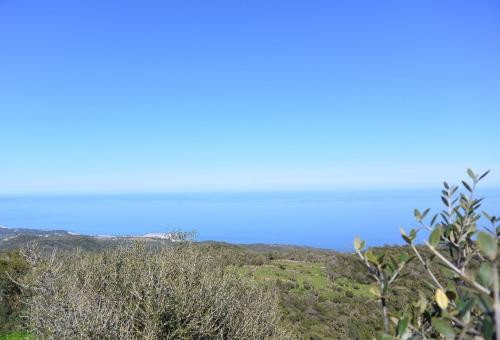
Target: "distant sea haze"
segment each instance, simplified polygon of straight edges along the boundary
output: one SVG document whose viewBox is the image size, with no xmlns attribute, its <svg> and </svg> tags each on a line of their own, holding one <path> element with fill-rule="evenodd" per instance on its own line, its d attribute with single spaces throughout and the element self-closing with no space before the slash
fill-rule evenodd
<svg viewBox="0 0 500 340">
<path fill-rule="evenodd" d="M 432 190 L 400 190 L 317 192 L 293 192 L 168 194 L 86 195 L 43 196 L 0 196 L 0 226 L 45 229 L 62 229 L 76 233 L 96 235 L 137 235 L 167 232 L 172 230 L 197 231 L 199 240 L 214 240 L 238 243 L 294 244 L 348 251 L 352 250 L 352 239 L 359 234 L 371 245 L 402 244 L 398 227 L 408 229 L 416 226 L 413 216 L 414 208 L 423 209 L 429 207 L 433 213 L 441 210 L 440 189 Z M 486 198 L 482 208 L 494 215 L 500 215 L 500 190 L 491 189 L 478 193 Z"/>
</svg>

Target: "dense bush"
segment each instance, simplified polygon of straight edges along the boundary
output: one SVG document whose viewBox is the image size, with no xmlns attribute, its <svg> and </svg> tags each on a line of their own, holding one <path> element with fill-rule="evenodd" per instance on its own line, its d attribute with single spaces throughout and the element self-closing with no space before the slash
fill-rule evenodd
<svg viewBox="0 0 500 340">
<path fill-rule="evenodd" d="M 284 338 L 286 334 L 281 327 L 276 295 L 268 289 L 248 283 L 228 267 L 223 265 L 224 252 L 211 252 L 206 248 L 189 245 L 168 246 L 152 251 L 139 243 L 130 246 L 98 253 L 70 252 L 54 253 L 48 257 L 33 247 L 24 251 L 33 270 L 19 282 L 24 288 L 26 308 L 27 328 L 38 337 L 69 338 L 116 338 L 125 339 L 136 338 L 155 339 L 159 338 L 182 339 L 249 339 Z"/>
<path fill-rule="evenodd" d="M 431 219 L 430 224 L 424 221 L 430 209 L 421 212 L 415 209 L 415 216 L 420 226 L 407 233 L 402 229 L 400 234 L 413 252 L 413 257 L 403 254 L 397 258 L 388 253 L 365 248 L 365 242 L 357 238 L 354 243 L 355 249 L 375 283 L 372 292 L 379 299 L 383 316 L 385 333 L 382 337 L 393 338 L 388 334 L 393 333 L 398 339 L 419 338 L 435 338 L 440 337 L 451 338 L 500 339 L 500 308 L 498 262 L 498 247 L 500 232 L 499 218 L 482 212 L 488 226 L 480 225 L 481 217 L 479 211 L 483 199 L 475 197 L 476 184 L 489 173 L 487 172 L 480 176 L 468 169 L 469 181 L 462 181 L 465 192 L 457 194 L 458 188 L 445 182 L 441 198 L 446 207 Z M 412 259 L 420 263 L 426 274 L 428 289 L 418 291 L 418 299 L 398 313 L 390 313 L 388 307 L 390 290 L 404 273 Z M 431 234 L 426 242 L 427 254 L 413 244 L 422 228 Z M 442 275 L 434 268 L 436 263 L 440 264 L 445 270 L 446 275 Z M 390 320 L 395 324 L 393 328 L 390 324 Z"/>
<path fill-rule="evenodd" d="M 15 329 L 19 324 L 19 315 L 21 307 L 21 302 L 20 298 L 21 290 L 19 286 L 12 280 L 17 280 L 25 274 L 28 270 L 28 264 L 18 251 L 0 252 L 0 333 L 9 330 Z"/>
</svg>

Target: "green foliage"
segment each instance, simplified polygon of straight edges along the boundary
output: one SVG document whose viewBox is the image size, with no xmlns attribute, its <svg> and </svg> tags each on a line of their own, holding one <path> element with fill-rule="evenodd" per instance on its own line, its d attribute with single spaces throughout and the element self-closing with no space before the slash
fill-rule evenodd
<svg viewBox="0 0 500 340">
<path fill-rule="evenodd" d="M 419 226 L 408 233 L 401 229 L 402 238 L 413 251 L 429 278 L 426 282 L 427 289 L 420 290 L 418 299 L 414 300 L 410 308 L 401 313 L 387 314 L 385 295 L 397 277 L 407 268 L 408 261 L 402 260 L 400 262 L 388 261 L 386 253 L 376 253 L 371 250 L 364 250 L 364 242 L 357 238 L 354 243 L 355 249 L 378 286 L 377 296 L 381 302 L 384 317 L 385 333 L 382 337 L 388 337 L 392 332 L 398 340 L 410 337 L 429 338 L 443 337 L 453 339 L 457 336 L 461 338 L 493 339 L 500 337 L 500 308 L 498 266 L 499 218 L 483 213 L 491 226 L 478 231 L 481 215 L 479 211 L 483 198 L 477 199 L 474 195 L 476 186 L 489 172 L 479 175 L 468 169 L 467 173 L 472 182 L 462 181 L 465 192 L 457 194 L 458 187 L 444 183 L 441 199 L 446 208 L 432 218 L 429 224 L 424 223 L 429 208 L 422 213 L 416 208 L 414 213 Z M 421 230 L 428 230 L 430 234 L 426 242 L 427 254 L 413 243 Z M 443 267 L 445 275 L 436 270 L 435 263 Z M 396 328 L 389 326 L 389 317 Z M 442 218 L 436 223 L 438 216 Z"/>
<path fill-rule="evenodd" d="M 21 303 L 20 299 L 21 289 L 15 282 L 28 272 L 29 266 L 25 260 L 18 251 L 0 252 L 0 333 L 14 329 L 19 326 L 19 315 L 21 308 Z"/>
<path fill-rule="evenodd" d="M 35 339 L 32 335 L 27 332 L 23 331 L 18 331 L 9 333 L 1 334 L 0 335 L 0 340 L 33 340 Z"/>
<path fill-rule="evenodd" d="M 294 331 L 297 337 L 302 338 L 322 339 L 327 338 L 368 338 L 373 335 L 372 328 L 376 326 L 376 318 L 370 313 L 366 313 L 367 309 L 376 312 L 375 303 L 369 291 L 370 286 L 353 280 L 344 268 L 357 267 L 353 256 L 336 254 L 331 252 L 323 258 L 323 262 L 332 261 L 338 261 L 347 264 L 347 267 L 332 268 L 324 263 L 292 260 L 272 260 L 263 265 L 245 265 L 239 268 L 239 272 L 244 276 L 248 277 L 263 285 L 277 288 L 280 296 L 280 304 L 286 321 Z M 334 280 L 328 274 L 331 269 L 338 275 Z"/>
<path fill-rule="evenodd" d="M 376 285 L 372 287 L 371 292 L 380 302 L 382 309 L 385 331 L 389 332 L 389 319 L 387 311 L 387 299 L 389 288 L 398 278 L 402 269 L 412 258 L 403 253 L 396 259 L 395 257 L 383 252 L 375 252 L 371 249 L 364 251 L 365 242 L 356 237 L 354 242 L 355 250 L 367 268 L 370 276 L 375 280 Z M 405 324 L 404 328 L 401 324 L 397 326 L 399 330 L 402 326 L 405 333 L 407 327 Z M 404 236 L 408 237 L 405 233 Z"/>
<path fill-rule="evenodd" d="M 477 241 L 479 249 L 483 255 L 489 259 L 489 260 L 494 261 L 497 256 L 497 238 L 494 236 L 488 233 L 484 232 L 480 232 L 477 237 Z"/>
</svg>

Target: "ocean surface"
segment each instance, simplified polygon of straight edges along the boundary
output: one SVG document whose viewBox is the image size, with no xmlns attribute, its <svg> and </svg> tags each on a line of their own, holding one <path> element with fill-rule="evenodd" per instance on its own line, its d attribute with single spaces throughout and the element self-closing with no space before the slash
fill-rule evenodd
<svg viewBox="0 0 500 340">
<path fill-rule="evenodd" d="M 434 190 L 407 190 L 308 192 L 213 193 L 102 195 L 26 196 L 0 196 L 0 226 L 45 229 L 62 229 L 76 233 L 96 235 L 140 235 L 152 232 L 167 232 L 172 230 L 197 231 L 199 240 L 215 240 L 236 243 L 272 243 L 302 245 L 348 251 L 352 250 L 352 240 L 358 234 L 371 245 L 402 244 L 399 232 L 400 225 L 406 229 L 416 226 L 413 215 L 413 208 L 424 209 L 428 207 L 437 213 L 441 208 L 440 189 Z M 478 194 L 486 197 L 483 208 L 494 215 L 500 215 L 500 190 L 486 190 Z"/>
</svg>

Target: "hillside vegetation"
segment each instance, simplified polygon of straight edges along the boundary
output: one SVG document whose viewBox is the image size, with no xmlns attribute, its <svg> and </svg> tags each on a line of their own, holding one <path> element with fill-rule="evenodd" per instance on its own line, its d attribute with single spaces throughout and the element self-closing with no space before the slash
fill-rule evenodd
<svg viewBox="0 0 500 340">
<path fill-rule="evenodd" d="M 199 331 L 212 338 L 262 338 L 262 333 L 271 338 L 324 339 L 371 338 L 381 331 L 380 312 L 376 297 L 370 293 L 370 279 L 363 269 L 362 263 L 354 255 L 304 247 L 260 245 L 238 246 L 221 243 L 191 243 L 180 246 L 158 241 L 136 241 L 98 250 L 60 250 L 54 253 L 49 241 L 44 246 L 30 247 L 23 249 L 24 257 L 17 251 L 2 252 L 3 273 L 7 272 L 17 282 L 31 288 L 23 290 L 2 273 L 3 292 L 3 299 L 15 301 L 11 310 L 3 313 L 2 320 L 4 332 L 18 329 L 45 336 L 56 334 L 69 337 L 90 337 L 116 334 L 126 338 L 142 338 L 146 335 L 151 338 L 171 337 L 195 338 Z M 392 307 L 397 311 L 413 295 L 422 271 L 416 266 L 407 278 L 401 282 L 401 290 L 392 292 L 394 297 L 406 296 Z M 406 247 L 385 247 L 384 251 L 410 253 Z M 237 329 L 242 332 L 250 327 L 255 332 L 229 337 Z M 231 324 L 211 327 L 222 319 Z M 21 299 L 28 302 L 29 308 L 22 310 Z M 167 299 L 159 302 L 151 296 L 163 296 Z M 243 315 L 248 319 L 246 327 L 241 325 Z M 118 301 L 120 309 L 109 308 Z M 212 308 L 216 308 L 219 316 L 214 317 Z M 66 324 L 75 318 L 79 324 Z M 28 317 L 21 323 L 20 314 Z M 152 301 L 157 301 L 158 305 L 146 305 Z M 103 318 L 96 318 L 96 309 Z M 137 325 L 131 320 L 143 320 Z M 205 311 L 198 315 L 192 311 Z M 264 319 L 257 318 L 252 315 L 261 315 Z M 174 284 L 177 290 L 168 289 Z"/>
</svg>

